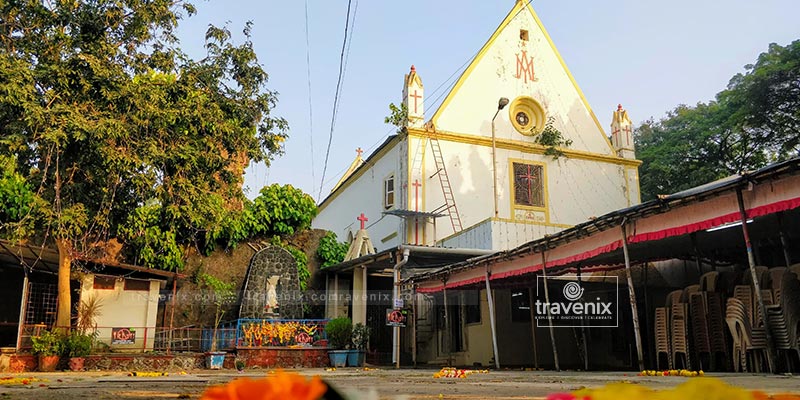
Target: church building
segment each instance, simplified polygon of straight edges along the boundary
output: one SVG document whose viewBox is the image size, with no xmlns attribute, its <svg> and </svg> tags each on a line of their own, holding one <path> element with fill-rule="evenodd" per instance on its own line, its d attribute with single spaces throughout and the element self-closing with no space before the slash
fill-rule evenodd
<svg viewBox="0 0 800 400">
<path fill-rule="evenodd" d="M 392 354 L 391 362 L 399 362 L 402 342 L 405 355 L 410 343 L 420 344 L 420 361 L 437 359 L 449 349 L 432 345 L 442 334 L 441 327 L 418 325 L 419 338 L 410 339 L 408 330 L 386 327 L 384 314 L 388 308 L 401 308 L 398 282 L 414 273 L 513 248 L 610 212 L 640 203 L 638 165 L 634 151 L 631 121 L 623 107 L 609 111 L 608 136 L 532 7 L 524 1 L 518 1 L 435 109 L 427 107 L 423 78 L 426 60 L 417 60 L 403 79 L 402 104 L 407 112 L 404 125 L 364 159 L 361 149 L 348 170 L 321 204 L 312 227 L 333 231 L 341 239 L 353 244 L 346 262 L 325 269 L 327 293 L 326 316 L 346 315 L 373 328 L 370 343 L 379 354 Z M 480 361 L 486 366 L 491 354 L 488 323 L 477 324 L 466 314 L 457 323 L 462 326 L 464 362 Z M 487 308 L 487 291 L 475 290 L 450 301 L 475 303 L 478 320 Z M 495 299 L 497 310 L 510 309 L 510 295 Z M 367 296 L 383 293 L 396 301 L 378 302 Z M 368 234 L 370 246 L 362 246 Z M 421 316 L 431 310 L 416 310 Z"/>
<path fill-rule="evenodd" d="M 533 9 L 519 0 L 436 109 L 427 113 L 423 78 L 425 60 L 418 60 L 419 70 L 412 65 L 403 82 L 402 101 L 408 112 L 407 125 L 364 160 L 361 153 L 329 195 L 321 203 L 313 226 L 335 232 L 340 239 L 352 239 L 358 230 L 356 217 L 363 212 L 369 220 L 367 228 L 378 251 L 404 244 L 495 250 L 508 249 L 606 213 L 639 203 L 638 162 L 634 153 L 630 118 L 622 108 L 614 112 L 609 138 Z"/>
</svg>

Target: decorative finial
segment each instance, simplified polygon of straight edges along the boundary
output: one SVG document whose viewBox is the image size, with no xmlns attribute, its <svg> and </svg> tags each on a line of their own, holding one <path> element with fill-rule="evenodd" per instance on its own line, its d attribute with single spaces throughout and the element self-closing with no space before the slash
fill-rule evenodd
<svg viewBox="0 0 800 400">
<path fill-rule="evenodd" d="M 618 104 L 618 111 L 622 111 L 623 107 L 621 104 Z"/>
<path fill-rule="evenodd" d="M 416 70 L 414 65 L 412 65 L 410 69 L 412 71 L 410 72 L 415 72 Z"/>
</svg>

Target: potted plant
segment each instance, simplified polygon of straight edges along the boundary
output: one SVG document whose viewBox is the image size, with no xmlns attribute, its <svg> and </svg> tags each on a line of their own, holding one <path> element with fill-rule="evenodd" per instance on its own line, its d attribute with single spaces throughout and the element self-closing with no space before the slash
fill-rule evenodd
<svg viewBox="0 0 800 400">
<path fill-rule="evenodd" d="M 243 372 L 246 366 L 246 364 L 244 360 L 237 358 L 235 360 L 235 367 L 238 372 Z"/>
<path fill-rule="evenodd" d="M 234 284 L 224 282 L 213 276 L 204 273 L 199 275 L 202 286 L 212 291 L 213 299 L 213 304 L 215 308 L 214 324 L 213 333 L 211 338 L 210 351 L 206 353 L 206 366 L 210 369 L 222 369 L 223 367 L 226 352 L 217 350 L 218 345 L 217 338 L 219 326 L 225 313 L 224 307 L 234 298 Z"/>
<path fill-rule="evenodd" d="M 89 355 L 92 349 L 94 337 L 74 331 L 65 338 L 65 353 L 69 358 L 69 367 L 71 371 L 81 371 L 84 367 L 85 357 Z"/>
<path fill-rule="evenodd" d="M 71 371 L 79 371 L 83 370 L 86 356 L 90 354 L 93 347 L 97 334 L 96 320 L 99 317 L 102 306 L 100 299 L 94 296 L 80 302 L 77 312 L 77 319 L 75 325 L 75 330 L 70 333 L 65 339 L 65 352 L 69 359 L 69 366 Z"/>
<path fill-rule="evenodd" d="M 352 327 L 352 323 L 350 319 L 345 317 L 341 317 L 330 320 L 325 327 L 325 332 L 327 336 L 329 349 L 329 355 L 332 367 L 344 367 L 347 362 L 348 349 L 346 349 L 351 343 Z"/>
<path fill-rule="evenodd" d="M 54 372 L 59 362 L 64 349 L 64 338 L 57 333 L 49 331 L 43 331 L 40 335 L 32 337 L 32 350 L 34 354 L 38 355 L 38 369 L 42 372 Z"/>
<path fill-rule="evenodd" d="M 356 367 L 360 367 L 364 365 L 366 350 L 369 339 L 370 331 L 369 327 L 361 323 L 356 323 L 353 328 L 352 335 L 352 347 L 349 352 L 347 362 L 348 366 Z"/>
</svg>

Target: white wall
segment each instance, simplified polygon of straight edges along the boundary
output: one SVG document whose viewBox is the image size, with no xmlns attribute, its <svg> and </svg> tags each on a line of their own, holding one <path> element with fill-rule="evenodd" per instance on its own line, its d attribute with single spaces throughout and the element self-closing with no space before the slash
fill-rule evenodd
<svg viewBox="0 0 800 400">
<path fill-rule="evenodd" d="M 94 289 L 94 274 L 85 274 L 81 282 L 81 291 L 80 298 L 82 302 L 95 297 L 99 299 L 101 305 L 99 317 L 95 320 L 98 327 L 98 341 L 111 345 L 111 338 L 112 328 L 132 328 L 136 330 L 135 344 L 131 345 L 116 345 L 111 347 L 116 350 L 129 350 L 133 351 L 152 350 L 155 336 L 156 318 L 158 309 L 159 281 L 149 280 L 149 291 L 124 290 L 124 278 L 116 279 L 114 290 Z"/>
<path fill-rule="evenodd" d="M 517 219 L 519 207 L 512 207 L 513 189 L 510 174 L 510 165 L 515 161 L 543 164 L 546 181 L 546 212 L 534 211 L 534 219 L 512 229 L 509 225 L 499 226 L 493 231 L 492 248 L 496 250 L 506 249 L 588 220 L 615 210 L 628 206 L 623 166 L 608 162 L 561 157 L 556 161 L 550 156 L 526 153 L 516 150 L 497 149 L 496 153 L 499 219 L 513 222 Z M 494 216 L 492 177 L 491 147 L 474 144 L 439 140 L 457 206 L 465 229 Z M 423 203 L 426 210 L 432 210 L 445 203 L 438 177 L 423 180 Z M 439 241 L 454 234 L 448 217 L 438 219 L 436 236 Z M 429 177 L 436 168 L 432 156 L 425 159 L 425 178 Z M 459 245 L 487 248 L 483 242 L 468 239 Z M 473 237 L 485 232 L 485 227 L 477 231 L 463 233 Z M 429 243 L 433 234 L 431 226 L 425 234 Z M 451 239 L 446 242 L 455 244 Z M 504 235 L 501 239 L 496 235 Z"/>
<path fill-rule="evenodd" d="M 340 241 L 346 241 L 349 232 L 356 233 L 360 226 L 359 222 L 356 218 L 363 212 L 369 220 L 366 225 L 371 241 L 378 251 L 401 244 L 401 218 L 394 216 L 385 216 L 381 214 L 387 210 L 383 207 L 384 179 L 393 174 L 395 178 L 395 208 L 406 208 L 401 204 L 402 198 L 403 183 L 401 174 L 400 160 L 408 154 L 401 151 L 400 139 L 382 157 L 371 161 L 372 165 L 364 165 L 365 172 L 337 192 L 335 196 L 323 203 L 319 213 L 312 223 L 312 227 L 333 231 Z M 382 241 L 393 234 L 395 237 Z"/>
</svg>

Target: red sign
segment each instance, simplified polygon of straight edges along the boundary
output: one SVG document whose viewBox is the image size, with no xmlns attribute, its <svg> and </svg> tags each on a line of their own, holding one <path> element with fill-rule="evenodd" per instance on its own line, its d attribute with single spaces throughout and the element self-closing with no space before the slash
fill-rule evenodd
<svg viewBox="0 0 800 400">
<path fill-rule="evenodd" d="M 112 328 L 112 332 L 111 345 L 130 345 L 135 343 L 135 337 L 136 331 L 132 328 Z"/>
</svg>

